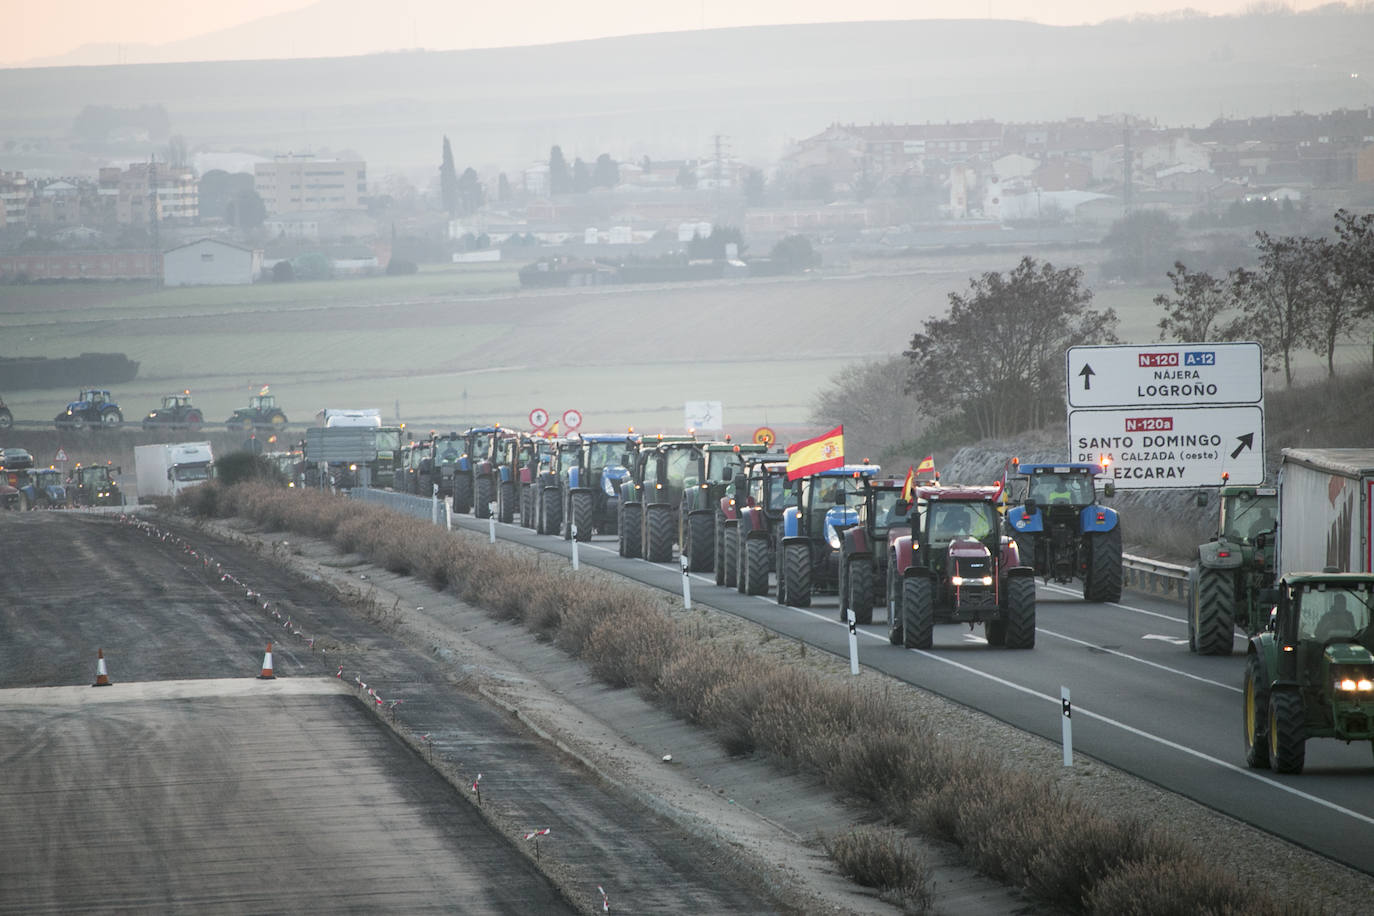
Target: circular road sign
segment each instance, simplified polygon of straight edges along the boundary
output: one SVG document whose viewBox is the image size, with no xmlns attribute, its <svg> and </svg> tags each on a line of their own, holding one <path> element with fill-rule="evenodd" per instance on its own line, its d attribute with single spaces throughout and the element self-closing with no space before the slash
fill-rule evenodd
<svg viewBox="0 0 1374 916">
<path fill-rule="evenodd" d="M 583 418 L 580 412 L 575 409 L 567 409 L 562 416 L 562 421 L 565 429 L 571 431 L 580 427 Z"/>
<path fill-rule="evenodd" d="M 531 410 L 528 416 L 529 421 L 532 427 L 536 429 L 540 429 L 546 426 L 549 419 L 549 415 L 548 411 L 542 408 L 536 408 Z"/>
<path fill-rule="evenodd" d="M 763 426 L 754 431 L 753 441 L 758 444 L 762 444 L 766 446 L 771 446 L 776 440 L 775 432 L 769 427 Z"/>
</svg>

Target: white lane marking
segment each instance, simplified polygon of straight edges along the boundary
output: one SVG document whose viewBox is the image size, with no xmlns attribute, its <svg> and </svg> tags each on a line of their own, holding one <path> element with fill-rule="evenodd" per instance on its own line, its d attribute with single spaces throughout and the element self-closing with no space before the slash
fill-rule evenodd
<svg viewBox="0 0 1374 916">
<path fill-rule="evenodd" d="M 1251 779 L 1369 825 L 1374 825 L 1374 818 L 1339 805 L 1243 767 L 1232 764 L 1206 753 L 1153 734 L 1104 715 L 1092 712 L 1075 703 L 1074 712 L 1147 740 Z M 1061 697 L 1048 695 L 1033 689 L 984 672 L 925 650 L 907 650 L 932 660 L 943 663 L 1054 705 L 1055 709 L 1062 709 Z"/>
<path fill-rule="evenodd" d="M 1117 602 L 1101 602 L 1108 606 L 1179 623 L 1187 623 L 1185 618 L 1145 609 Z M 1081 592 L 1053 583 L 1038 582 L 1037 586 L 1042 589 L 1059 592 L 1068 595 L 1081 596 Z"/>
<path fill-rule="evenodd" d="M 1156 640 L 1170 643 L 1174 645 L 1186 645 L 1188 641 L 1186 638 L 1173 637 L 1160 634 L 1147 634 L 1141 637 L 1142 640 Z"/>
<path fill-rule="evenodd" d="M 1037 633 L 1046 635 L 1155 668 L 1183 677 L 1232 691 L 1238 693 L 1242 692 L 1241 688 L 1197 675 L 1120 651 L 1102 646 L 1100 644 L 1079 639 L 1063 634 L 1037 627 Z"/>
</svg>

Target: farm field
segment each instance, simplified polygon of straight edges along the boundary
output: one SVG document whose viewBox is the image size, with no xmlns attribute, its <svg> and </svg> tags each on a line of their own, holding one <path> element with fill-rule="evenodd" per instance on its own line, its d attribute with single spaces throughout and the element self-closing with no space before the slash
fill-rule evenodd
<svg viewBox="0 0 1374 916">
<path fill-rule="evenodd" d="M 128 421 L 135 422 L 166 393 L 188 388 L 213 424 L 268 384 L 294 425 L 305 424 L 324 406 L 375 407 L 417 429 L 459 427 L 483 421 L 522 426 L 531 408 L 581 411 L 585 430 L 633 427 L 645 433 L 679 431 L 685 400 L 722 401 L 727 431 L 740 435 L 766 423 L 783 433 L 805 431 L 817 393 L 847 364 L 899 353 L 924 320 L 945 313 L 950 292 L 964 292 L 973 275 L 1012 269 L 1021 254 L 1007 251 L 853 262 L 800 277 L 522 291 L 511 265 L 437 269 L 406 277 L 234 287 L 151 289 L 127 283 L 0 287 L 0 356 L 71 356 L 86 352 L 122 352 L 141 363 L 138 379 L 113 389 Z M 1117 309 L 1123 341 L 1142 344 L 1157 338 L 1156 287 L 1094 287 L 1095 307 Z M 75 391 L 0 391 L 20 421 L 49 422 Z M 1091 289 L 1099 251 L 1053 251 L 1040 257 L 1057 266 L 1080 265 Z M 1316 372 L 1316 358 L 1304 353 L 1300 366 Z"/>
</svg>

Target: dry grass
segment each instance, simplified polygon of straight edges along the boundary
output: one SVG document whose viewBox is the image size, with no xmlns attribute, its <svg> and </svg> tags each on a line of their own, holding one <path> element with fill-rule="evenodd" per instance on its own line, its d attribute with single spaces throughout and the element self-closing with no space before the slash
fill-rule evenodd
<svg viewBox="0 0 1374 916">
<path fill-rule="evenodd" d="M 905 912 L 919 914 L 929 912 L 933 902 L 930 874 L 925 859 L 912 849 L 909 841 L 899 830 L 864 827 L 823 839 L 826 850 L 845 875 L 861 885 L 881 889 L 883 898 L 900 905 Z"/>
<path fill-rule="evenodd" d="M 765 641 L 756 647 L 713 641 L 697 620 L 678 621 L 642 593 L 575 575 L 566 567 L 549 568 L 463 533 L 451 534 L 389 510 L 322 493 L 245 484 L 225 489 L 216 484 L 185 502 L 194 511 L 246 517 L 271 530 L 289 530 L 332 540 L 340 548 L 395 571 L 408 571 L 504 619 L 516 620 L 585 662 L 596 676 L 613 686 L 632 687 L 680 717 L 710 729 L 731 754 L 761 753 L 794 770 L 816 776 L 894 825 L 952 840 L 975 866 L 1057 908 L 1082 913 L 1192 913 L 1305 914 L 1311 912 L 1266 899 L 1245 899 L 1235 879 L 1208 863 L 1206 852 L 1066 797 L 1048 780 L 939 736 L 888 692 L 858 691 L 847 679 L 831 678 L 791 665 Z M 923 908 L 931 895 L 925 871 L 894 834 L 857 831 L 828 843 L 832 855 L 857 879 L 885 888 L 908 907 Z"/>
</svg>

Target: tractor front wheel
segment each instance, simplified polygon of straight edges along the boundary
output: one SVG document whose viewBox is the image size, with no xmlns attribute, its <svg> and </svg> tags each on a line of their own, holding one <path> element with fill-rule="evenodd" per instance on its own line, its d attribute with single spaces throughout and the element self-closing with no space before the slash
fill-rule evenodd
<svg viewBox="0 0 1374 916">
<path fill-rule="evenodd" d="M 1300 774 L 1304 768 L 1306 735 L 1302 697 L 1297 690 L 1282 690 L 1271 693 L 1269 707 L 1269 753 L 1273 770 L 1282 774 Z"/>
<path fill-rule="evenodd" d="M 498 520 L 503 523 L 512 523 L 514 519 L 515 507 L 514 484 L 510 481 L 502 481 L 498 493 Z"/>
<path fill-rule="evenodd" d="M 637 558 L 641 556 L 641 533 L 642 523 L 641 506 L 637 504 L 626 505 L 622 504 L 619 511 L 618 530 L 618 544 L 620 557 Z"/>
<path fill-rule="evenodd" d="M 797 607 L 809 607 L 811 603 L 811 566 L 810 545 L 806 543 L 785 544 L 782 549 L 783 557 L 783 573 L 786 585 L 786 605 Z"/>
<path fill-rule="evenodd" d="M 471 478 L 467 473 L 459 472 L 454 481 L 453 508 L 456 513 L 466 514 L 472 511 L 473 489 L 473 483 Z"/>
<path fill-rule="evenodd" d="M 866 557 L 848 559 L 846 566 L 845 584 L 847 589 L 847 604 L 855 623 L 867 625 L 872 623 L 873 615 L 873 567 Z"/>
<path fill-rule="evenodd" d="M 723 527 L 723 556 L 722 585 L 728 588 L 735 588 L 739 590 L 740 571 L 738 561 L 738 552 L 739 526 L 737 520 L 727 521 Z"/>
<path fill-rule="evenodd" d="M 674 537 L 673 528 L 673 515 L 668 505 L 651 505 L 646 508 L 645 557 L 649 562 L 662 563 L 671 561 Z"/>
<path fill-rule="evenodd" d="M 758 537 L 745 540 L 744 551 L 745 561 L 743 573 L 744 585 L 744 593 L 750 595 L 763 595 L 768 593 L 769 585 L 770 559 L 768 553 L 768 543 L 766 539 Z"/>
<path fill-rule="evenodd" d="M 491 515 L 491 504 L 494 497 L 491 478 L 483 473 L 476 481 L 473 514 L 477 519 L 488 519 Z"/>
<path fill-rule="evenodd" d="M 1248 657 L 1244 681 L 1244 720 L 1243 724 L 1246 748 L 1245 758 L 1248 766 L 1255 769 L 1268 769 L 1270 765 L 1267 729 L 1267 713 L 1269 702 L 1269 690 L 1263 679 L 1262 666 L 1258 655 L 1253 654 Z"/>
<path fill-rule="evenodd" d="M 1036 599 L 1035 582 L 1031 577 L 1018 576 L 1009 579 L 1007 583 L 1008 595 L 1004 635 L 1004 645 L 1010 649 L 1030 649 L 1034 647 L 1036 634 Z"/>
<path fill-rule="evenodd" d="M 594 523 L 593 519 L 594 511 L 592 492 L 576 492 L 570 494 L 569 507 L 570 520 L 569 531 L 569 536 L 581 542 L 589 542 L 592 538 Z M 576 528 L 575 536 L 571 529 Z"/>
<path fill-rule="evenodd" d="M 714 532 L 713 517 L 702 512 L 688 514 L 685 529 L 690 545 L 689 561 L 691 571 L 705 572 L 713 570 L 716 549 L 713 539 Z"/>
<path fill-rule="evenodd" d="M 903 646 L 910 649 L 930 649 L 933 645 L 934 610 L 934 593 L 933 582 L 927 578 L 918 576 L 902 579 L 901 609 Z"/>
</svg>

